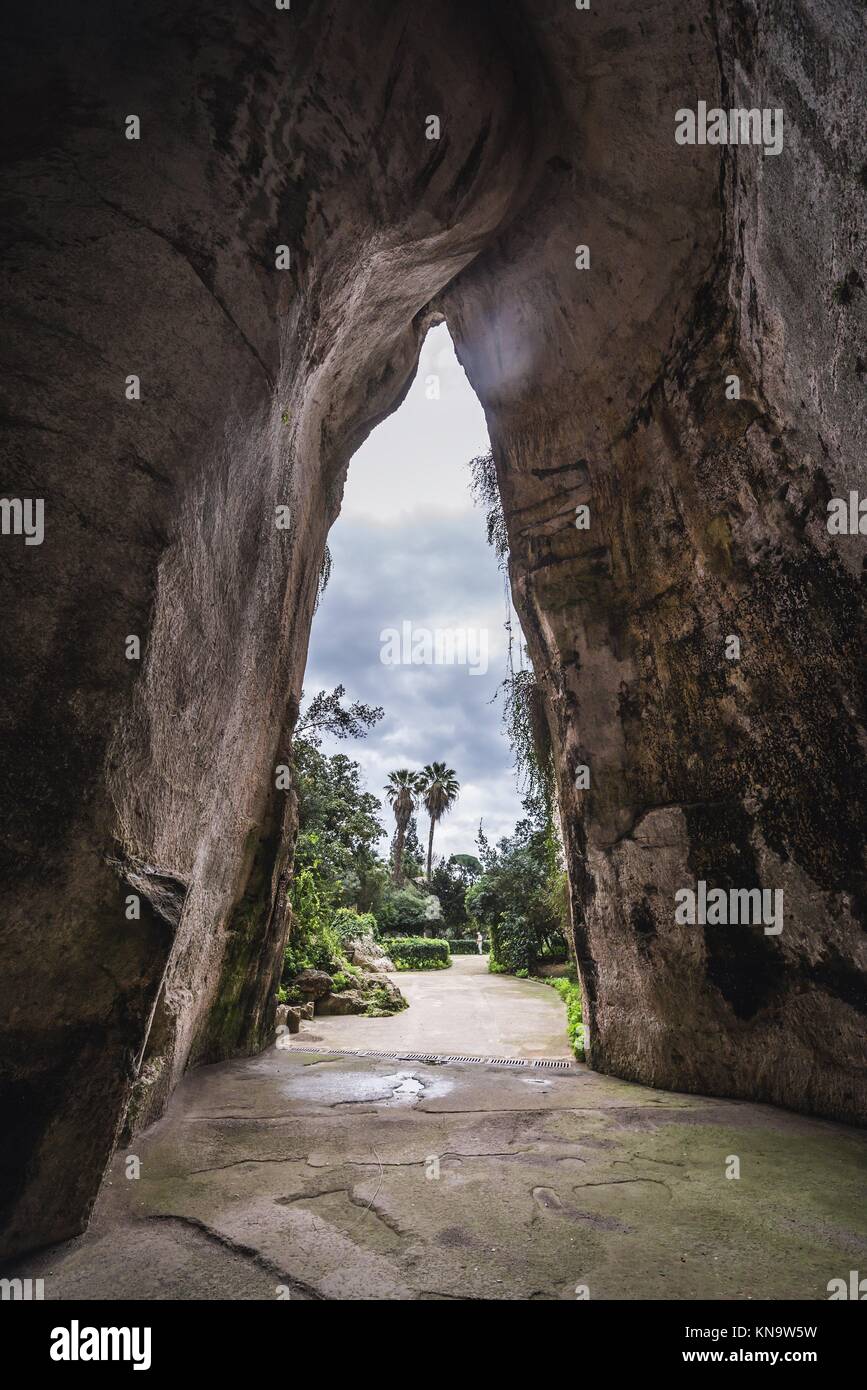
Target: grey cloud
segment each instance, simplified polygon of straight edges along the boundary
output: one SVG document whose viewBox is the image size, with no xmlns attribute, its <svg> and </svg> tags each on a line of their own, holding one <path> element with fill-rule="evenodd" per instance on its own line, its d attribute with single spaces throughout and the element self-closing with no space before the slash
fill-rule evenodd
<svg viewBox="0 0 867 1390">
<path fill-rule="evenodd" d="M 315 619 L 305 685 L 308 697 L 318 688 L 344 684 L 350 697 L 385 706 L 386 716 L 364 742 L 350 750 L 377 779 L 369 789 L 379 796 L 386 771 L 401 764 L 420 765 L 436 758 L 453 765 L 461 782 L 472 785 L 474 795 L 462 798 L 437 835 L 437 846 L 446 852 L 472 849 L 481 812 L 491 834 L 506 833 L 521 812 L 511 771 L 511 753 L 502 731 L 500 702 L 490 703 L 505 675 L 506 612 L 502 577 L 484 537 L 482 516 L 410 517 L 401 525 L 338 519 L 329 542 L 333 558 L 332 578 Z M 486 626 L 491 660 L 486 674 L 473 676 L 462 666 L 384 666 L 380 660 L 382 629 L 399 627 L 405 619 L 417 626 Z"/>
</svg>

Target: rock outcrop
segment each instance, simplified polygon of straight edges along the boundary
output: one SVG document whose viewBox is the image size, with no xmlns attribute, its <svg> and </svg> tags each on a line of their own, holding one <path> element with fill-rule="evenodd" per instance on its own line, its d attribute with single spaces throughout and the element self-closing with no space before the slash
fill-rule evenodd
<svg viewBox="0 0 867 1390">
<path fill-rule="evenodd" d="M 398 987 L 382 973 L 364 971 L 353 977 L 352 984 L 346 988 L 327 993 L 315 999 L 315 1016 L 341 1016 L 355 1014 L 363 1014 L 373 1017 L 387 1017 L 408 1007 L 407 1000 Z"/>
<path fill-rule="evenodd" d="M 293 989 L 298 991 L 307 998 L 315 1001 L 328 995 L 332 990 L 334 982 L 331 976 L 327 972 L 313 969 L 305 969 L 295 976 L 291 982 Z"/>
<path fill-rule="evenodd" d="M 355 965 L 366 971 L 377 972 L 394 972 L 395 965 L 383 947 L 372 937 L 357 937 L 348 939 L 344 944 L 345 954 L 350 963 Z"/>
<path fill-rule="evenodd" d="M 444 314 L 488 420 L 510 539 L 512 587 L 539 677 L 557 774 L 592 1065 L 645 1082 L 764 1099 L 826 1115 L 865 1119 L 864 887 L 863 536 L 828 534 L 827 502 L 864 486 L 863 230 L 866 212 L 861 9 L 851 0 L 748 0 L 698 11 L 618 0 L 586 13 L 555 0 L 404 5 L 385 0 L 163 7 L 92 0 L 85 27 L 72 7 L 30 7 L 4 51 L 6 252 L 3 429 L 7 498 L 44 499 L 44 540 L 3 533 L 3 785 L 2 1170 L 4 1249 L 16 1252 L 81 1230 L 118 1133 L 156 1118 L 185 1067 L 259 1049 L 269 1039 L 284 939 L 295 808 L 276 771 L 287 764 L 324 547 L 352 452 L 406 391 L 426 328 Z M 785 889 L 785 930 L 674 926 L 674 892 L 702 880 L 720 887 Z M 699 103 L 783 109 L 784 150 L 676 145 L 674 111 Z"/>
</svg>

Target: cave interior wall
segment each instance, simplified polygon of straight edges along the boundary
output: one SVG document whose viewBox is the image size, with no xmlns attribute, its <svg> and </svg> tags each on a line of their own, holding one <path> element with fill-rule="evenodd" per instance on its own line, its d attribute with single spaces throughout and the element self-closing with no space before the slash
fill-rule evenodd
<svg viewBox="0 0 867 1390">
<path fill-rule="evenodd" d="M 168 10 L 95 3 L 85 26 L 61 6 L 34 11 L 9 45 L 7 99 L 22 135 L 2 166 L 9 223 L 4 428 L 11 494 L 47 499 L 46 542 L 4 551 L 4 710 L 12 756 L 4 795 L 3 1164 L 7 1251 L 62 1238 L 82 1228 L 116 1138 L 156 1119 L 187 1066 L 257 1050 L 268 1042 L 286 922 L 295 801 L 274 789 L 274 768 L 288 761 L 324 547 L 353 451 L 407 390 L 428 324 L 443 313 L 488 421 L 510 537 L 512 589 L 543 690 L 553 743 L 593 1066 L 651 1084 L 760 1098 L 837 1117 L 864 1119 L 863 673 L 858 669 L 862 541 L 827 535 L 824 505 L 857 484 L 863 470 L 863 293 L 848 277 L 864 251 L 857 7 L 814 0 L 668 12 L 620 0 L 593 14 L 553 3 L 402 8 L 331 0 L 278 13 L 263 0 L 229 16 L 189 1 Z M 781 154 L 675 146 L 673 110 L 717 97 L 785 108 L 786 144 Z M 703 876 L 727 886 L 785 888 L 783 934 L 674 927 L 673 893 Z M 127 112 L 141 114 L 142 140 L 121 138 Z M 728 632 L 743 642 L 736 666 L 720 656 Z M 722 382 L 733 370 L 743 383 L 740 401 L 726 400 Z M 141 375 L 142 400 L 124 399 L 127 373 Z M 142 637 L 142 662 L 125 660 L 127 635 Z M 429 113 L 443 118 L 440 141 L 424 138 Z M 591 506 L 590 532 L 575 529 L 577 504 Z M 591 766 L 591 790 L 575 791 L 579 763 Z M 590 246 L 591 269 L 575 269 L 576 245 Z M 291 530 L 275 528 L 275 506 L 290 507 Z M 277 245 L 290 247 L 291 269 L 274 269 Z M 130 892 L 144 904 L 138 922 L 124 915 Z"/>
</svg>

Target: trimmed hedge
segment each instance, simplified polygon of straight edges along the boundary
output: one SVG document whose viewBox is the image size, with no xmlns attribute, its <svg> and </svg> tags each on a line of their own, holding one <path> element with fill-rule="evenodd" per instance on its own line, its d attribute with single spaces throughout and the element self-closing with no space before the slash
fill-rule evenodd
<svg viewBox="0 0 867 1390">
<path fill-rule="evenodd" d="M 395 965 L 397 970 L 419 970 L 448 968 L 451 963 L 448 942 L 442 939 L 418 937 L 394 937 L 382 940 L 381 944 Z"/>
<path fill-rule="evenodd" d="M 477 954 L 478 950 L 477 944 L 474 938 L 468 938 L 466 939 L 456 939 L 448 941 L 450 953 L 454 955 Z M 482 947 L 484 952 L 488 950 L 489 943 L 483 939 Z"/>
</svg>

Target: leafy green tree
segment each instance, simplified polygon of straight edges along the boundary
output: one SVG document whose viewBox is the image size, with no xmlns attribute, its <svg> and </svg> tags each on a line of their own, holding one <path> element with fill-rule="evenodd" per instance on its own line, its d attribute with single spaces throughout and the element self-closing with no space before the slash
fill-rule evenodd
<svg viewBox="0 0 867 1390">
<path fill-rule="evenodd" d="M 443 919 L 448 929 L 457 930 L 464 926 L 469 919 L 465 901 L 467 891 L 482 873 L 482 863 L 474 855 L 452 855 L 447 861 L 442 861 L 435 866 L 431 878 L 431 887 L 441 903 Z"/>
<path fill-rule="evenodd" d="M 357 701 L 344 709 L 345 686 L 339 685 L 330 692 L 320 691 L 314 696 L 306 710 L 300 715 L 295 728 L 295 741 L 301 740 L 320 748 L 323 735 L 328 734 L 339 740 L 362 738 L 384 715 L 383 707 L 369 706 Z"/>
<path fill-rule="evenodd" d="M 330 970 L 340 967 L 343 958 L 340 939 L 332 927 L 338 908 L 355 906 L 365 913 L 379 892 L 387 874 L 375 850 L 384 830 L 380 817 L 381 802 L 363 789 L 360 765 L 344 754 L 325 755 L 320 746 L 323 733 L 349 737 L 350 733 L 341 734 L 335 723 L 346 729 L 345 716 L 364 724 L 359 710 L 366 710 L 369 717 L 377 713 L 355 705 L 355 715 L 342 708 L 343 687 L 339 687 L 329 696 L 316 697 L 309 708 L 310 720 L 302 719 L 298 726 L 306 729 L 310 737 L 296 737 L 293 749 L 293 785 L 298 798 L 299 823 L 290 896 L 293 918 L 285 960 L 285 974 L 287 978 L 306 966 Z"/>
<path fill-rule="evenodd" d="M 431 879 L 434 831 L 436 825 L 455 803 L 460 791 L 460 785 L 454 771 L 441 762 L 433 762 L 423 768 L 421 775 L 422 779 L 422 798 L 430 818 L 430 825 L 427 856 L 427 881 Z"/>
<path fill-rule="evenodd" d="M 424 867 L 424 851 L 418 836 L 416 817 L 412 816 L 408 824 L 403 853 L 403 878 L 414 881 L 423 875 Z"/>
<path fill-rule="evenodd" d="M 295 856 L 296 866 L 303 867 L 309 861 L 308 848 L 311 835 L 316 835 L 316 857 L 330 896 L 343 897 L 342 883 L 356 883 L 378 863 L 374 847 L 385 832 L 380 816 L 382 808 L 379 800 L 363 789 L 360 765 L 344 754 L 326 755 L 312 745 L 302 741 L 296 743 L 294 752 L 295 788 L 299 801 L 299 830 Z"/>
<path fill-rule="evenodd" d="M 378 905 L 376 914 L 381 936 L 396 932 L 419 934 L 428 922 L 427 911 L 431 898 L 410 885 L 399 887 L 389 884 Z"/>
<path fill-rule="evenodd" d="M 543 806 L 537 806 L 517 824 L 513 835 L 501 838 L 495 847 L 491 846 L 480 829 L 478 844 L 484 872 L 467 891 L 465 901 L 468 912 L 490 930 L 492 942 L 491 959 L 493 968 L 531 970 L 542 956 L 564 958 L 566 950 L 563 913 L 562 874 L 552 850 L 550 834 Z"/>
</svg>

